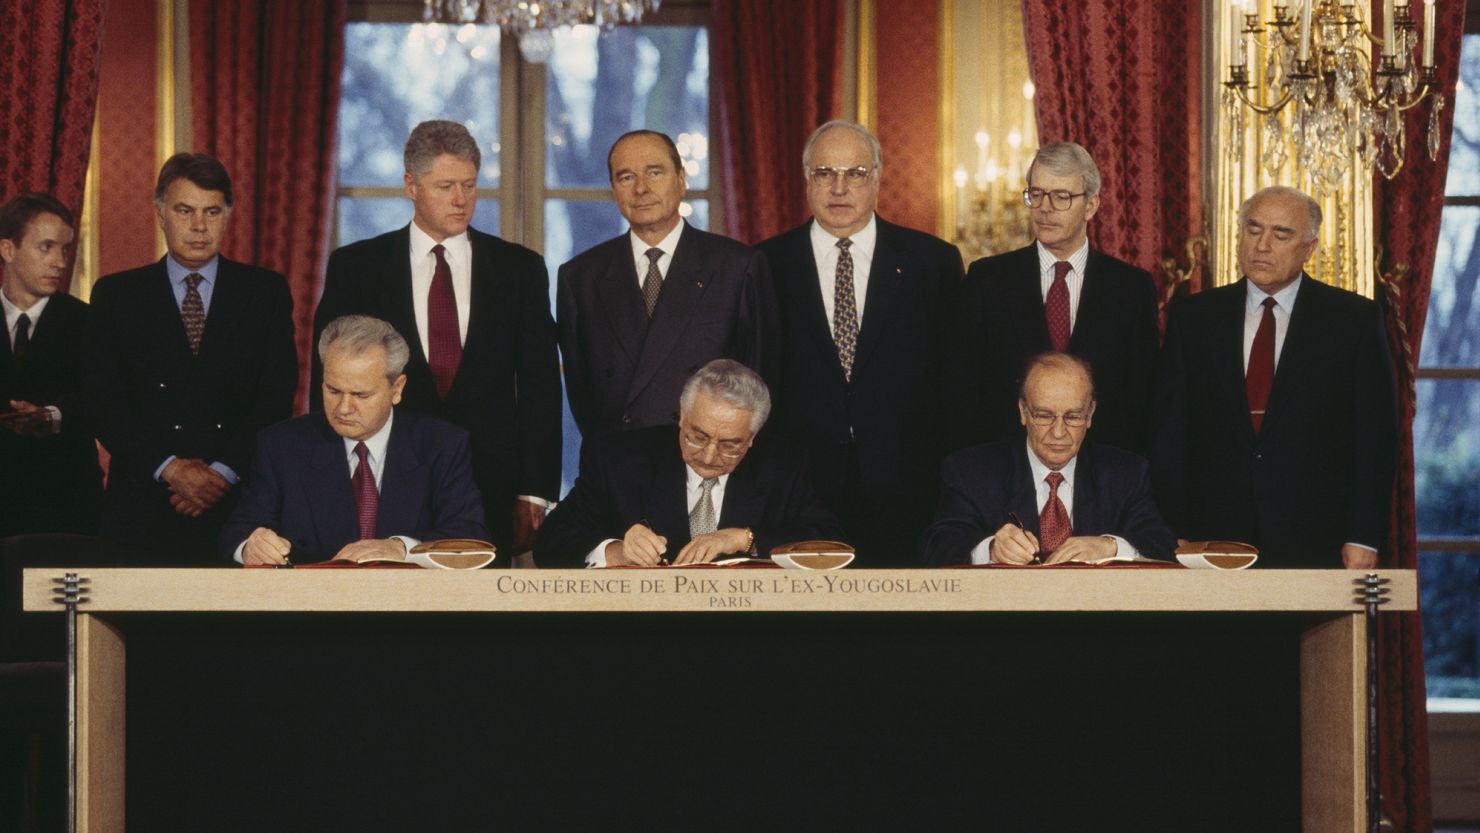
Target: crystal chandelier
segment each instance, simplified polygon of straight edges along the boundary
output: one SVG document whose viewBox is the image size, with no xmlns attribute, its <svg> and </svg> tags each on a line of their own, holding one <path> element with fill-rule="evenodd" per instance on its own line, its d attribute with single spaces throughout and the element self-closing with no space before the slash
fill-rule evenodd
<svg viewBox="0 0 1480 833">
<path fill-rule="evenodd" d="M 552 31 L 558 27 L 591 24 L 607 32 L 617 25 L 640 23 L 645 12 L 656 12 L 662 0 L 505 0 L 424 0 L 423 17 L 424 22 L 460 25 L 470 23 L 497 24 L 506 32 L 519 38 L 522 54 L 533 63 L 544 63 L 553 47 Z"/>
<path fill-rule="evenodd" d="M 1243 161 L 1246 109 L 1254 111 L 1262 150 L 1259 162 L 1273 179 L 1283 167 L 1292 151 L 1321 194 L 1337 191 L 1353 162 L 1392 180 L 1402 167 L 1406 146 L 1403 113 L 1430 98 L 1427 143 L 1428 158 L 1436 160 L 1439 148 L 1439 117 L 1446 100 L 1435 86 L 1434 44 L 1434 0 L 1423 0 L 1422 60 L 1415 60 L 1419 40 L 1409 4 L 1384 0 L 1381 36 L 1371 29 L 1360 5 L 1332 0 L 1305 0 L 1292 7 L 1276 3 L 1272 18 L 1261 26 L 1251 0 L 1231 0 L 1230 72 L 1222 102 L 1230 154 L 1238 164 Z M 1265 57 L 1252 91 L 1246 58 L 1250 44 Z M 1382 49 L 1375 65 L 1371 54 L 1374 47 Z"/>
</svg>

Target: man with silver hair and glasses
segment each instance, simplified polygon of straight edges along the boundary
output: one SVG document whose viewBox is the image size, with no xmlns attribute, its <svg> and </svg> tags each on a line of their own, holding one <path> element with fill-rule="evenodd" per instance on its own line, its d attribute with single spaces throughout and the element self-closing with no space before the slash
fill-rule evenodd
<svg viewBox="0 0 1480 833">
<path fill-rule="evenodd" d="M 318 353 L 322 367 L 323 414 L 312 413 L 282 422 L 263 431 L 241 502 L 226 523 L 219 540 L 221 554 L 247 565 L 283 565 L 293 561 L 399 559 L 422 539 L 487 538 L 480 496 L 471 476 L 469 438 L 465 431 L 443 420 L 396 408 L 407 385 L 408 344 L 389 323 L 366 316 L 352 315 L 330 321 L 319 338 Z"/>
<path fill-rule="evenodd" d="M 1143 452 L 1147 447 L 1150 417 L 1148 410 L 1158 342 L 1156 288 L 1148 272 L 1090 247 L 1087 230 L 1101 203 L 1101 175 L 1091 155 L 1077 143 L 1061 142 L 1040 147 L 1030 164 L 1023 199 L 1030 212 L 1035 241 L 1024 248 L 975 261 L 969 268 L 952 338 L 948 382 L 960 405 L 951 410 L 952 445 L 957 447 L 992 440 L 1022 437 L 1016 399 L 1027 359 L 1044 351 L 1066 352 L 1090 362 L 1100 400 L 1090 440 Z"/>
<path fill-rule="evenodd" d="M 1260 566 L 1373 568 L 1386 538 L 1395 463 L 1396 411 L 1391 362 L 1380 307 L 1371 300 L 1313 279 L 1302 267 L 1317 249 L 1322 210 L 1312 198 L 1293 188 L 1278 186 L 1260 190 L 1239 208 L 1238 259 L 1242 280 L 1181 299 L 1170 311 L 1158 378 L 1152 469 L 1158 502 L 1176 533 L 1184 539 L 1229 539 L 1255 544 L 1261 551 Z"/>
<path fill-rule="evenodd" d="M 403 408 L 445 418 L 471 435 L 473 476 L 481 491 L 491 538 L 506 553 L 529 544 L 560 488 L 561 440 L 561 397 L 555 326 L 550 311 L 548 274 L 540 254 L 472 228 L 481 158 L 478 143 L 461 123 L 434 119 L 415 126 L 404 147 L 405 191 L 412 204 L 413 218 L 406 227 L 342 247 L 331 254 L 323 296 L 315 315 L 316 333 L 338 317 L 355 312 L 389 321 L 410 345 Z M 317 410 L 320 366 L 316 361 L 311 400 Z"/>
<path fill-rule="evenodd" d="M 814 480 L 823 502 L 839 517 L 864 566 L 913 565 L 916 541 L 934 506 L 938 465 L 946 446 L 940 429 L 945 399 L 941 378 L 948 314 L 963 273 L 960 250 L 934 236 L 887 222 L 876 213 L 883 157 L 877 139 L 859 123 L 837 120 L 820 126 L 807 142 L 802 157 L 811 220 L 760 245 L 773 272 L 785 341 L 775 430 L 779 429 L 811 455 Z"/>
<path fill-rule="evenodd" d="M 759 374 L 736 361 L 717 358 L 689 377 L 680 395 L 678 424 L 612 435 L 596 443 L 574 487 L 549 517 L 536 550 L 536 561 L 544 567 L 617 566 L 704 563 L 730 555 L 765 554 L 775 545 L 800 540 L 837 537 L 840 532 L 833 517 L 819 502 L 811 486 L 804 455 L 766 439 L 757 444 L 756 437 L 771 411 L 771 396 Z"/>
</svg>

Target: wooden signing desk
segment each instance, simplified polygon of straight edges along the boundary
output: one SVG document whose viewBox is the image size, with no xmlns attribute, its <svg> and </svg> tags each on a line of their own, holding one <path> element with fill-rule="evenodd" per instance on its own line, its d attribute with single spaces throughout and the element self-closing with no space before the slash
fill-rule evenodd
<svg viewBox="0 0 1480 833">
<path fill-rule="evenodd" d="M 548 751 L 552 762 L 530 761 L 517 787 L 499 786 L 501 807 L 547 782 L 545 770 L 611 746 L 642 744 L 626 721 L 609 716 L 560 730 L 564 717 L 528 714 L 556 690 L 589 681 L 588 701 L 619 690 L 619 697 L 650 697 L 692 673 L 725 688 L 771 673 L 767 688 L 734 695 L 766 713 L 731 734 L 723 696 L 697 713 L 709 728 L 693 736 L 714 739 L 716 729 L 738 753 L 698 752 L 695 768 L 723 761 L 741 768 L 751 789 L 777 789 L 759 770 L 780 772 L 795 755 L 826 768 L 803 747 L 776 758 L 743 748 L 748 735 L 782 723 L 817 746 L 827 734 L 887 731 L 879 715 L 901 715 L 913 736 L 888 747 L 893 758 L 927 745 L 913 769 L 960 753 L 940 725 L 922 723 L 933 709 L 956 710 L 970 722 L 977 709 L 934 696 L 929 686 L 959 687 L 985 681 L 978 699 L 1001 711 L 1026 684 L 1012 672 L 1013 658 L 972 658 L 996 671 L 959 671 L 948 658 L 971 653 L 976 645 L 1040 634 L 1104 633 L 1132 622 L 1131 649 L 1148 633 L 1187 634 L 1181 648 L 1166 654 L 1174 665 L 1200 653 L 1198 633 L 1254 632 L 1267 620 L 1276 643 L 1288 640 L 1289 663 L 1269 666 L 1299 698 L 1290 721 L 1298 747 L 1299 813 L 1306 833 L 1366 830 L 1366 625 L 1353 583 L 1359 572 L 1252 570 L 1234 573 L 1166 569 L 952 570 L 801 572 L 761 569 L 457 572 L 393 570 L 98 569 L 77 571 L 87 579 L 77 621 L 78 830 L 94 832 L 124 830 L 126 762 L 135 767 L 134 751 L 125 749 L 125 725 L 172 685 L 140 679 L 136 704 L 125 699 L 137 650 L 162 635 L 208 633 L 212 652 L 168 667 L 182 681 L 234 651 L 269 657 L 272 648 L 230 634 L 256 632 L 287 646 L 309 621 L 329 646 L 354 643 L 371 654 L 412 622 L 457 621 L 457 632 L 425 637 L 440 650 L 472 631 L 487 630 L 528 649 L 501 643 L 462 672 L 503 664 L 522 693 L 549 675 L 551 692 L 529 694 L 516 718 L 490 717 L 490 736 Z M 866 731 L 829 710 L 838 693 L 819 694 L 819 717 L 793 716 L 797 688 L 846 678 L 851 701 L 869 702 L 854 677 L 902 687 L 940 672 L 947 676 L 889 706 L 869 706 Z M 1069 700 L 1071 721 L 1111 703 L 1097 720 L 1117 724 L 1146 703 L 1176 703 L 1178 691 L 1199 691 L 1195 686 L 1128 692 L 1124 677 L 1094 683 L 1114 693 Z M 55 582 L 66 569 L 30 569 L 25 572 L 25 610 L 56 611 Z M 1415 611 L 1418 582 L 1410 571 L 1377 571 L 1392 582 L 1384 611 Z M 706 647 L 743 639 L 735 676 L 705 677 Z M 230 722 L 243 712 L 229 698 L 248 676 L 226 686 L 226 695 L 188 694 L 222 704 L 212 720 Z M 996 829 L 965 804 L 939 816 L 976 829 Z M 554 830 L 571 811 L 564 801 L 528 811 Z M 131 729 L 131 744 L 171 742 L 169 729 Z M 645 680 L 624 688 L 608 688 L 603 680 L 634 666 Z M 753 808 L 732 818 L 736 829 L 757 828 L 770 810 Z M 685 656 L 655 684 L 652 669 L 670 649 Z M 898 666 L 886 676 L 855 670 L 860 657 Z M 595 777 L 573 774 L 577 795 L 603 795 Z M 829 829 L 837 817 L 814 806 L 807 829 Z M 852 740 L 834 750 L 835 760 L 873 754 Z M 1170 778 L 1185 793 L 1176 765 L 1163 773 L 1135 773 L 1142 782 Z M 1042 692 L 1075 685 L 1061 667 Z M 660 640 L 677 629 L 694 637 L 680 649 Z M 1211 703 L 1207 715 L 1239 711 L 1239 703 Z M 296 623 L 287 631 L 260 630 L 280 618 Z M 679 768 L 661 775 L 696 789 Z M 530 829 L 527 822 L 492 824 L 485 829 Z M 960 736 L 980 745 L 982 735 L 967 725 Z M 861 807 L 884 799 L 854 792 Z M 502 764 L 488 779 L 507 785 Z M 361 619 L 394 629 L 361 630 Z M 202 761 L 227 760 L 225 753 L 203 753 Z M 883 758 L 870 766 L 899 774 Z M 693 829 L 729 829 L 712 820 Z M 293 713 L 312 709 L 312 703 L 294 702 Z M 623 809 L 592 818 L 622 819 Z M 595 656 L 574 660 L 584 645 Z M 591 737 L 606 726 L 617 736 Z M 481 687 L 491 701 L 506 695 Z M 823 793 L 845 788 L 818 782 Z M 929 798 L 914 784 L 914 801 Z M 645 724 L 644 732 L 675 732 Z M 650 816 L 646 828 L 666 827 Z"/>
</svg>

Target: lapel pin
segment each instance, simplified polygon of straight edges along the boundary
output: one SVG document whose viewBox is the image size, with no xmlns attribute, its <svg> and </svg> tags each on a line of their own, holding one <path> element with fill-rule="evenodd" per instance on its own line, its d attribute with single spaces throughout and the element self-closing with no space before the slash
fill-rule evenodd
<svg viewBox="0 0 1480 833">
<path fill-rule="evenodd" d="M 704 287 L 704 283 L 701 281 L 696 281 L 696 285 L 697 287 L 702 289 Z"/>
</svg>

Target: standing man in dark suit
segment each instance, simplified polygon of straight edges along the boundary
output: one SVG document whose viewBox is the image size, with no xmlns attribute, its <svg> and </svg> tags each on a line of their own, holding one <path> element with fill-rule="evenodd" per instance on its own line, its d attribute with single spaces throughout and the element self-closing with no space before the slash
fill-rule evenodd
<svg viewBox="0 0 1480 833">
<path fill-rule="evenodd" d="M 59 291 L 73 241 L 72 214 L 49 194 L 32 193 L 19 196 L 0 207 L 0 300 L 7 336 L 0 345 L 0 429 L 0 455 L 5 473 L 0 479 L 0 536 L 47 532 L 96 534 L 103 483 L 89 413 L 84 403 L 81 378 L 85 362 L 84 343 L 88 304 Z"/>
<path fill-rule="evenodd" d="M 686 183 L 679 153 L 669 136 L 642 129 L 621 136 L 609 151 L 608 164 L 614 201 L 630 225 L 629 233 L 593 247 L 559 268 L 556 313 L 570 409 L 585 442 L 615 432 L 676 423 L 678 394 L 687 378 L 712 358 L 734 358 L 771 379 L 778 370 L 780 343 L 770 271 L 762 254 L 736 241 L 690 227 L 679 215 Z"/>
<path fill-rule="evenodd" d="M 471 475 L 468 433 L 442 420 L 396 409 L 408 381 L 404 370 L 411 353 L 406 341 L 385 321 L 353 314 L 330 321 L 320 337 L 317 351 L 323 371 L 323 414 L 307 414 L 263 430 L 244 494 L 219 537 L 221 553 L 247 565 L 327 560 L 404 559 L 409 549 L 424 539 L 486 537 L 481 501 Z"/>
<path fill-rule="evenodd" d="M 1028 247 L 974 262 L 968 271 L 954 331 L 948 385 L 959 406 L 952 409 L 952 444 L 957 447 L 990 440 L 1021 436 L 1016 406 L 1017 390 L 1027 359 L 1050 349 L 1085 358 L 1094 369 L 1099 401 L 1091 439 L 1143 452 L 1147 447 L 1150 417 L 1148 411 L 1158 343 L 1156 289 L 1148 272 L 1089 247 L 1086 228 L 1100 206 L 1101 175 L 1089 153 L 1076 143 L 1049 143 L 1034 154 L 1023 199 L 1030 208 L 1036 241 Z"/>
<path fill-rule="evenodd" d="M 1302 271 L 1316 247 L 1322 215 L 1318 203 L 1297 189 L 1275 186 L 1256 193 L 1240 207 L 1238 259 L 1244 280 L 1184 298 L 1171 308 L 1158 381 L 1153 469 L 1158 498 L 1178 536 L 1190 539 L 1230 539 L 1260 547 L 1262 566 L 1375 568 L 1378 549 L 1386 540 L 1394 473 L 1397 426 L 1392 369 L 1380 307 L 1368 298 L 1315 281 Z"/>
<path fill-rule="evenodd" d="M 413 203 L 414 217 L 407 227 L 342 247 L 330 255 L 324 292 L 314 320 L 317 333 L 339 316 L 358 312 L 390 322 L 411 346 L 403 409 L 438 416 L 465 429 L 472 436 L 473 476 L 480 490 L 492 541 L 507 553 L 528 546 L 551 504 L 559 498 L 561 455 L 560 382 L 555 330 L 550 312 L 547 270 L 540 254 L 471 227 L 481 155 L 476 141 L 460 123 L 439 120 L 420 123 L 409 136 L 404 151 L 406 193 Z M 316 361 L 311 398 L 318 409 L 321 365 Z"/>
<path fill-rule="evenodd" d="M 773 270 L 785 342 L 775 426 L 811 454 L 813 477 L 823 501 L 839 517 L 863 567 L 916 565 L 916 542 L 935 504 L 938 464 L 944 450 L 942 370 L 945 324 L 963 272 L 959 250 L 936 237 L 886 222 L 876 214 L 883 158 L 877 139 L 858 123 L 833 120 L 816 129 L 804 148 L 802 161 L 812 221 L 760 244 Z"/>
<path fill-rule="evenodd" d="M 237 486 L 251 460 L 257 431 L 290 415 L 298 379 L 288 283 L 281 274 L 231 261 L 219 255 L 233 203 L 232 181 L 221 162 L 202 154 L 179 153 L 161 168 L 154 200 L 169 254 L 158 263 L 102 278 L 93 289 L 88 386 L 97 414 L 97 435 L 111 455 L 102 531 L 141 562 L 176 564 L 210 559 L 220 527 L 236 498 Z"/>
<path fill-rule="evenodd" d="M 733 360 L 717 359 L 700 368 L 681 389 L 679 426 L 658 426 L 596 440 L 574 488 L 551 515 L 536 554 L 543 567 L 565 567 L 706 563 L 728 555 L 767 554 L 777 544 L 838 536 L 838 525 L 812 492 L 805 457 L 769 438 L 756 443 L 756 436 L 769 415 L 772 400 L 760 375 Z"/>
<path fill-rule="evenodd" d="M 1060 563 L 1070 561 L 1096 561 L 1138 554 L 1169 560 L 1177 543 L 1155 507 L 1147 460 L 1115 447 L 1084 441 L 1098 412 L 1090 366 L 1082 358 L 1051 351 L 1030 360 L 1018 402 L 1020 420 L 1028 439 L 988 443 L 953 453 L 942 465 L 943 488 L 939 512 L 922 540 L 923 559 L 932 565 Z"/>
</svg>

